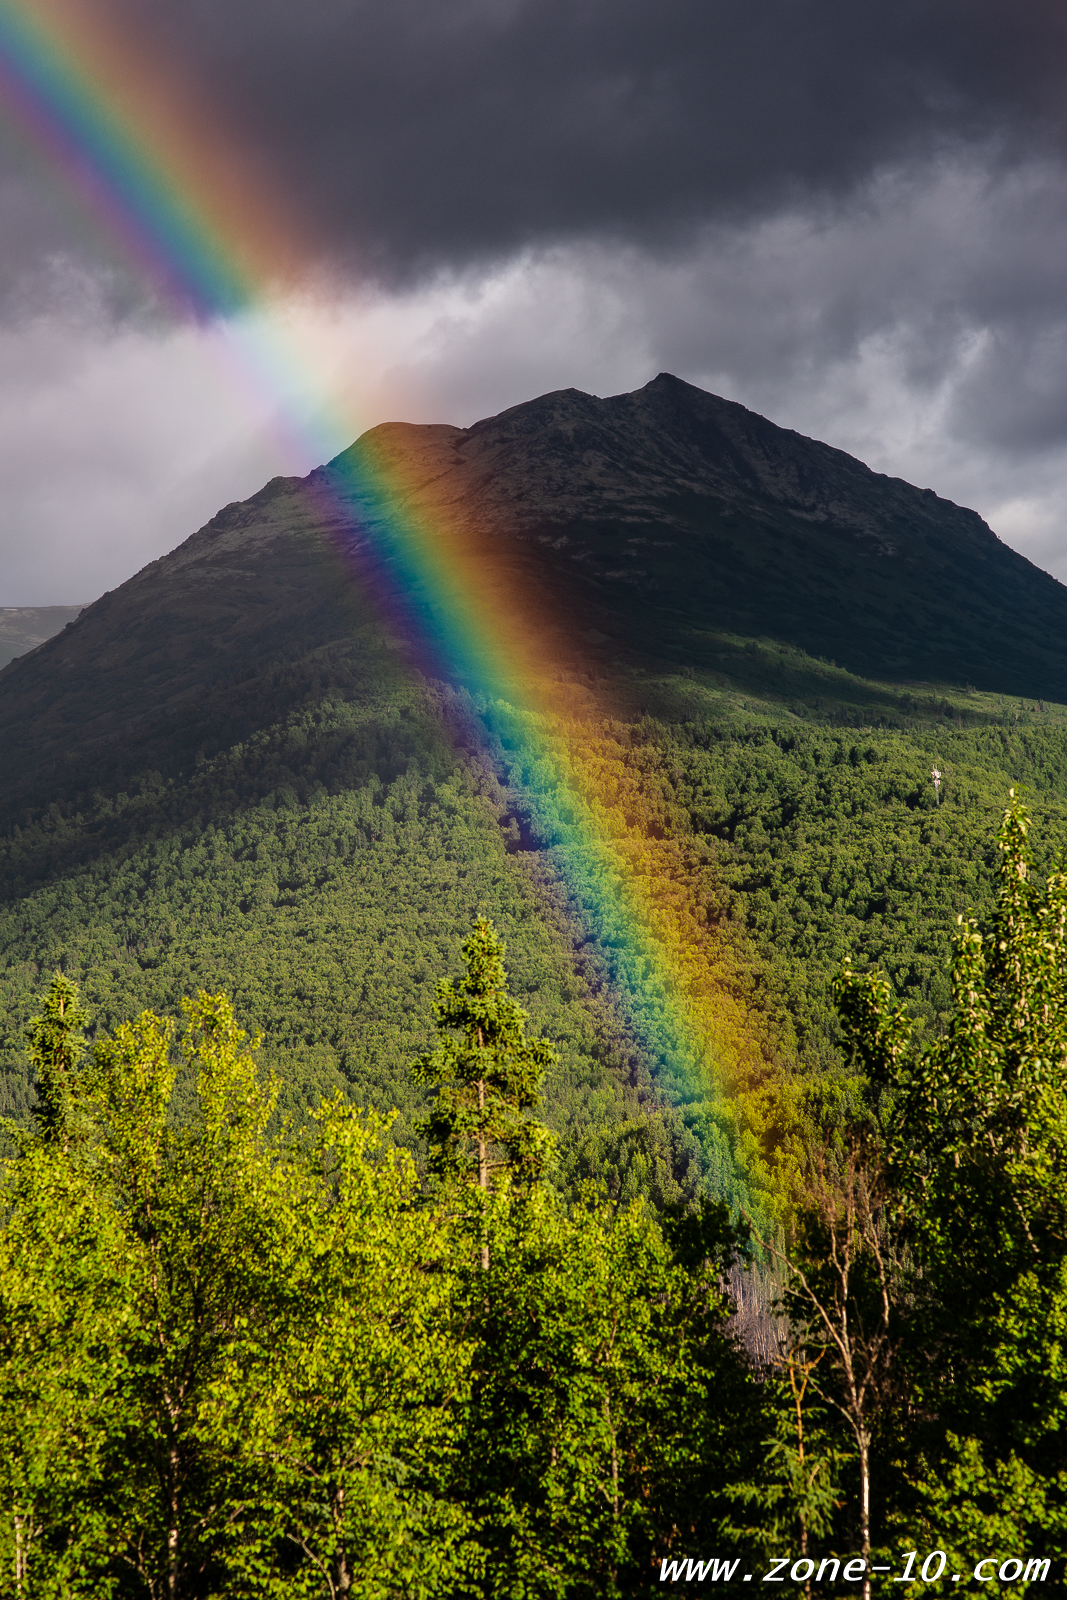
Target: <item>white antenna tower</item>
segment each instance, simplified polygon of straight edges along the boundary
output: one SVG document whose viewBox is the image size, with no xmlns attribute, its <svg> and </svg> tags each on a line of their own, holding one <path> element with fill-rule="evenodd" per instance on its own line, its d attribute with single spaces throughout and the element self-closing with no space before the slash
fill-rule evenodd
<svg viewBox="0 0 1067 1600">
<path fill-rule="evenodd" d="M 931 776 L 935 790 L 938 806 L 940 803 L 940 790 L 942 775 L 941 770 L 935 767 L 931 769 Z"/>
</svg>

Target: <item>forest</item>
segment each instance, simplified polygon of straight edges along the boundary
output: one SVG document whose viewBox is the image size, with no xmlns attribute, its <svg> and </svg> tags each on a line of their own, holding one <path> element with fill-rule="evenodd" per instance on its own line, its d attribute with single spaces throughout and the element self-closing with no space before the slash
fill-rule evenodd
<svg viewBox="0 0 1067 1600">
<path fill-rule="evenodd" d="M 74 981 L 58 971 L 44 986 L 26 1035 L 38 1091 L 30 1126 L 9 1121 L 0 1263 L 0 1593 L 46 1596 L 631 1596 L 680 1582 L 780 1581 L 870 1593 L 883 1576 L 938 1594 L 964 1579 L 997 1594 L 1062 1581 L 1067 1550 L 1061 1337 L 1067 1291 L 1067 987 L 1067 874 L 1036 870 L 1033 822 L 1014 790 L 991 847 L 996 877 L 985 918 L 960 917 L 942 1028 L 911 1012 L 878 966 L 840 962 L 830 980 L 845 1066 L 808 1114 L 785 1224 L 770 1233 L 706 1194 L 657 1202 L 565 1168 L 541 1105 L 560 1047 L 536 1035 L 509 985 L 505 948 L 489 918 L 472 921 L 456 972 L 435 982 L 431 1036 L 406 1065 L 427 1106 L 414 1120 L 422 1158 L 390 1137 L 389 1117 L 331 1092 L 303 1119 L 277 1114 L 278 1086 L 226 995 L 199 989 L 174 1016 L 148 1011 L 99 1029 Z M 759 1358 L 736 1313 L 736 1285 L 761 1272 L 776 1283 L 774 1359 Z"/>
<path fill-rule="evenodd" d="M 786 1581 L 812 1592 L 892 1581 L 947 1594 L 957 1572 L 994 1593 L 1061 1581 L 1067 1532 L 1060 1445 L 1062 955 L 1067 727 L 1062 708 L 946 686 L 873 684 L 792 648 L 723 637 L 715 673 L 617 668 L 610 680 L 560 682 L 553 716 L 472 698 L 358 639 L 272 661 L 226 682 L 165 737 L 87 741 L 6 797 L 0 819 L 0 1056 L 3 1150 L 0 1595 L 638 1596 L 669 1583 Z M 500 1038 L 471 1039 L 472 928 L 503 939 L 507 958 L 480 998 Z"/>
<path fill-rule="evenodd" d="M 1025 785 L 1046 858 L 1066 842 L 1067 727 L 1061 708 L 955 691 L 906 690 L 868 683 L 797 651 L 725 640 L 720 679 L 617 677 L 567 718 L 525 717 L 509 706 L 468 706 L 454 690 L 373 655 L 360 641 L 269 666 L 204 703 L 196 716 L 212 737 L 156 743 L 131 755 L 124 743 L 85 746 L 59 775 L 5 802 L 0 817 L 0 1110 L 25 1124 L 32 1098 L 21 1033 L 42 976 L 58 966 L 81 983 L 97 1029 L 108 1029 L 145 1008 L 172 1014 L 204 982 L 224 989 L 264 1034 L 263 1061 L 279 1078 L 280 1111 L 296 1116 L 338 1089 L 381 1113 L 400 1112 L 388 1136 L 423 1159 L 413 1125 L 423 1101 L 405 1066 L 431 1036 L 433 980 L 450 966 L 475 915 L 490 914 L 508 943 L 512 987 L 559 1055 L 546 1080 L 544 1118 L 557 1134 L 567 1179 L 597 1178 L 617 1196 L 694 1201 L 702 1192 L 759 1207 L 768 1223 L 787 1202 L 810 1098 L 846 1070 L 830 983 L 843 955 L 883 965 L 917 1024 L 936 1036 L 949 1013 L 948 971 L 957 914 L 990 909 L 995 822 L 1012 782 Z M 705 1069 L 671 1027 L 679 1007 L 713 1044 L 719 1080 L 709 1095 Z M 628 887 L 643 901 L 644 947 L 618 903 Z M 668 995 L 654 947 L 668 952 Z"/>
</svg>

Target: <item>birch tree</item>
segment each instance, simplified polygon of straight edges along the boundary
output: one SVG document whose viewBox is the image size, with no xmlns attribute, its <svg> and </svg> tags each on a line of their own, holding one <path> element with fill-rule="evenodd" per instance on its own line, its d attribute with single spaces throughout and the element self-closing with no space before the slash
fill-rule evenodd
<svg viewBox="0 0 1067 1600">
<path fill-rule="evenodd" d="M 387 1146 L 388 1121 L 334 1099 L 313 1112 L 311 1132 L 284 1153 L 287 1227 L 273 1263 L 273 1314 L 239 1328 L 215 1379 L 203 1429 L 222 1453 L 236 1441 L 255 1486 L 245 1510 L 246 1533 L 230 1560 L 251 1592 L 333 1600 L 421 1600 L 462 1591 L 476 1553 L 466 1539 L 468 1519 L 447 1492 L 459 1442 L 457 1418 L 468 1398 L 470 1347 L 451 1315 L 453 1238 L 448 1220 L 420 1201 L 418 1177 L 409 1154 Z"/>
</svg>

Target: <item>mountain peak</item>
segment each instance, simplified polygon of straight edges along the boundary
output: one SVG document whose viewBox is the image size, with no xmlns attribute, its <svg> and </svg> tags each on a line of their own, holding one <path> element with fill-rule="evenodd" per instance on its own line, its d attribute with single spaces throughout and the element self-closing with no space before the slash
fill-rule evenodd
<svg viewBox="0 0 1067 1600">
<path fill-rule="evenodd" d="M 707 393 L 696 386 L 666 371 L 661 371 L 644 386 L 645 391 L 660 388 L 675 388 L 688 391 L 700 395 Z"/>
<path fill-rule="evenodd" d="M 369 586 L 338 579 L 335 543 L 357 529 L 368 552 L 376 550 L 373 512 L 345 499 L 366 455 L 412 516 L 440 536 L 471 539 L 488 567 L 506 573 L 509 592 L 528 597 L 530 619 L 547 618 L 559 641 L 611 641 L 596 670 L 623 670 L 621 662 L 717 673 L 723 634 L 776 639 L 875 679 L 947 681 L 1067 703 L 1067 589 L 998 541 L 980 517 L 664 372 L 634 392 L 602 398 L 571 388 L 551 392 L 465 427 L 384 423 L 307 479 L 275 479 L 250 500 L 228 506 L 186 542 L 83 611 L 78 622 L 0 672 L 0 732 L 9 782 L 78 747 L 121 736 L 124 748 L 174 746 L 179 722 L 192 749 L 202 740 L 205 697 L 259 667 L 360 634 L 369 661 L 384 635 Z"/>
</svg>

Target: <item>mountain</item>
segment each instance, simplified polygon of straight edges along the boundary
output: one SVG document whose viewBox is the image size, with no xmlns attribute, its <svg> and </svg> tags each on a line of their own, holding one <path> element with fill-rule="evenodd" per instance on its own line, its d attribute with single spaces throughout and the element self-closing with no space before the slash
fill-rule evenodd
<svg viewBox="0 0 1067 1600">
<path fill-rule="evenodd" d="M 724 1139 L 771 1163 L 807 1082 L 843 1067 L 829 981 L 843 953 L 883 963 L 922 1022 L 939 1028 L 949 1002 L 944 973 L 957 913 L 989 902 L 992 825 L 1011 781 L 1031 787 L 1038 835 L 1050 851 L 1067 841 L 1066 589 L 999 542 L 978 516 L 663 374 L 637 393 L 603 400 L 563 390 L 464 429 L 387 423 L 305 479 L 273 479 L 0 672 L 0 1103 L 22 1117 L 31 1101 L 21 1037 L 43 974 L 59 963 L 81 981 L 97 1026 L 107 1027 L 147 1006 L 171 1014 L 199 984 L 233 993 L 294 1113 L 336 1087 L 382 1109 L 400 1107 L 395 1137 L 410 1141 L 417 1100 L 405 1064 L 431 1041 L 433 981 L 453 971 L 472 916 L 487 911 L 505 934 L 515 993 L 561 1050 L 547 1105 L 569 1176 L 600 1176 L 617 1194 L 725 1192 Z M 582 767 L 596 787 L 598 827 L 653 908 L 680 987 L 714 1044 L 730 1106 L 710 1102 L 677 1056 L 662 993 L 642 955 L 584 919 L 573 892 L 575 866 L 588 867 L 580 816 L 563 793 L 533 809 L 508 707 L 478 735 L 456 712 L 457 697 L 374 598 L 382 565 L 344 498 L 364 464 L 428 527 L 482 556 L 487 606 L 501 572 L 551 643 L 579 716 L 538 733 L 553 759 Z"/>
<path fill-rule="evenodd" d="M 409 511 L 475 527 L 509 565 L 535 611 L 551 615 L 595 670 L 617 676 L 621 665 L 722 672 L 738 635 L 780 641 L 859 675 L 904 684 L 917 680 L 1067 702 L 1067 589 L 999 541 L 977 514 L 911 486 L 666 374 L 632 394 L 602 400 L 571 390 L 550 394 L 464 429 L 393 423 L 371 430 L 336 462 L 304 479 L 275 479 L 249 501 L 228 506 L 189 540 L 83 611 L 76 623 L 0 674 L 0 726 L 6 754 L 4 785 L 22 784 L 81 752 L 99 751 L 103 765 L 171 767 L 219 736 L 220 707 L 205 697 L 223 691 L 226 728 L 241 728 L 240 683 L 265 666 L 360 634 L 369 664 L 398 645 L 355 583 L 340 583 L 331 544 L 339 518 L 314 492 L 354 458 L 367 457 L 404 486 Z"/>
<path fill-rule="evenodd" d="M 0 667 L 37 647 L 76 619 L 84 606 L 21 607 L 0 607 Z"/>
<path fill-rule="evenodd" d="M 571 389 L 547 395 L 466 429 L 389 425 L 371 431 L 352 450 L 372 450 L 410 485 L 410 507 L 432 517 L 441 507 L 538 547 L 528 574 L 571 615 L 652 656 L 693 666 L 714 661 L 718 631 L 774 638 L 873 677 L 940 681 L 1063 700 L 1067 697 L 1067 588 L 1000 542 L 976 513 L 871 469 L 845 453 L 780 427 L 738 405 L 664 374 L 634 393 L 601 400 Z"/>
</svg>

